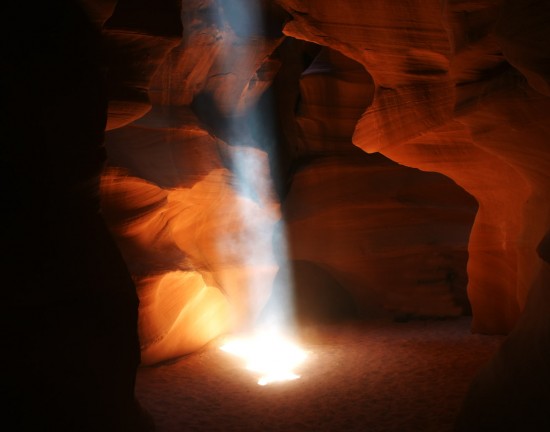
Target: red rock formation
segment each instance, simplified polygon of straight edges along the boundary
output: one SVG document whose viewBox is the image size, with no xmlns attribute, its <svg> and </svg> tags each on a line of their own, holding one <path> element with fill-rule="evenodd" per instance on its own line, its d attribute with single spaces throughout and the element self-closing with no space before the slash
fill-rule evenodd
<svg viewBox="0 0 550 432">
<path fill-rule="evenodd" d="M 550 226 L 549 198 L 550 175 L 548 150 L 550 100 L 548 94 L 548 2 L 492 1 L 469 2 L 465 1 L 434 2 L 404 1 L 400 3 L 344 1 L 336 8 L 328 2 L 279 0 L 294 19 L 285 26 L 285 34 L 331 47 L 360 62 L 372 76 L 376 87 L 373 103 L 365 112 L 355 130 L 354 144 L 368 152 L 379 152 L 404 165 L 446 174 L 475 197 L 479 205 L 468 248 L 469 297 L 473 308 L 473 331 L 505 334 L 514 329 L 496 358 L 478 378 L 465 405 L 459 430 L 542 430 L 548 427 L 547 407 L 549 402 L 548 351 L 550 330 L 547 324 L 549 274 L 542 254 L 537 257 L 536 250 Z"/>
<path fill-rule="evenodd" d="M 235 24 L 236 15 L 246 13 L 241 2 L 190 2 L 182 13 L 184 32 L 180 45 L 174 49 L 153 79 L 150 92 L 153 110 L 139 120 L 110 132 L 106 141 L 110 165 L 124 168 L 127 172 L 113 171 L 104 178 L 102 190 L 103 206 L 111 226 L 138 285 L 140 300 L 140 330 L 143 363 L 150 364 L 194 351 L 221 333 L 249 326 L 266 300 L 277 269 L 271 248 L 273 228 L 279 217 L 279 207 L 266 180 L 270 176 L 266 152 L 242 144 L 255 144 L 242 119 L 270 83 L 279 63 L 265 59 L 281 41 L 280 25 L 274 35 L 257 26 L 244 29 Z M 180 305 L 179 313 L 164 315 L 167 305 Z M 206 327 L 202 325 L 206 316 L 215 316 Z M 243 160 L 247 161 L 246 169 L 238 168 Z M 227 139 L 230 145 L 217 137 L 215 133 Z"/>
<path fill-rule="evenodd" d="M 168 59 L 161 67 L 152 83 L 150 92 L 153 104 L 173 107 L 194 105 L 200 117 L 202 110 L 209 109 L 202 120 L 208 123 L 221 118 L 241 116 L 256 103 L 258 98 L 270 83 L 278 68 L 277 62 L 271 61 L 267 58 L 282 40 L 281 25 L 271 34 L 259 23 L 265 8 L 274 8 L 266 0 L 260 8 L 258 2 L 244 1 L 203 1 L 193 0 L 187 4 L 183 11 L 182 18 L 184 31 L 182 41 L 171 53 Z M 277 22 L 281 19 L 270 14 L 269 18 Z"/>
<path fill-rule="evenodd" d="M 260 307 L 254 302 L 265 303 L 276 269 L 271 250 L 271 238 L 275 219 L 271 210 L 237 194 L 230 182 L 233 177 L 226 168 L 217 168 L 192 183 L 192 187 L 181 187 L 164 190 L 153 184 L 116 172 L 103 176 L 102 189 L 104 209 L 111 228 L 138 284 L 138 294 L 140 298 L 140 338 L 142 346 L 142 363 L 149 364 L 192 352 L 223 332 L 249 325 Z"/>
<path fill-rule="evenodd" d="M 158 1 L 144 0 L 110 0 L 96 1 L 82 0 L 81 2 L 101 33 L 103 41 L 102 54 L 106 63 L 107 74 L 106 79 L 108 99 L 108 117 L 106 131 L 121 127 L 141 117 L 151 109 L 148 92 L 151 78 L 168 53 L 180 42 L 182 34 L 182 24 L 180 18 L 181 0 L 162 0 Z"/>
<path fill-rule="evenodd" d="M 355 131 L 354 143 L 369 152 L 379 152 L 403 164 L 446 174 L 477 198 L 480 205 L 469 246 L 469 294 L 474 312 L 473 330 L 483 332 L 508 332 L 516 322 L 532 282 L 540 268 L 534 250 L 548 226 L 546 187 L 548 159 L 540 156 L 546 153 L 548 99 L 522 84 L 522 77 L 507 64 L 492 29 L 498 15 L 498 2 L 452 2 L 442 7 L 440 3 L 404 2 L 398 9 L 381 2 L 344 2 L 336 11 L 328 2 L 280 1 L 295 18 L 285 28 L 286 34 L 333 47 L 362 63 L 374 79 L 376 90 L 373 103 L 363 116 Z M 520 155 L 517 148 L 520 142 L 524 145 Z M 524 229 L 526 220 L 530 220 L 528 232 Z M 348 31 L 354 27 L 353 37 Z"/>
<path fill-rule="evenodd" d="M 335 51 L 323 49 L 300 78 L 300 95 L 297 119 L 300 131 L 295 172 L 290 179 L 291 185 L 284 202 L 284 216 L 290 249 L 290 258 L 317 263 L 336 278 L 344 289 L 352 294 L 360 310 L 367 315 L 389 313 L 397 317 L 441 317 L 458 316 L 468 309 L 466 295 L 466 246 L 476 207 L 475 201 L 443 176 L 410 169 L 394 163 L 378 154 L 370 156 L 351 146 L 351 138 L 358 120 L 372 100 L 374 90 L 373 81 L 361 65 Z M 296 285 L 295 290 L 299 292 L 302 288 Z"/>
<path fill-rule="evenodd" d="M 141 119 L 107 134 L 109 164 L 127 169 L 126 174 L 114 171 L 103 179 L 103 208 L 134 276 L 140 283 L 139 296 L 149 298 L 153 291 L 165 296 L 189 296 L 183 283 L 179 289 L 159 290 L 159 280 L 165 275 L 202 278 L 206 287 L 224 293 L 229 302 L 231 319 L 190 342 L 187 335 L 202 312 L 199 306 L 188 320 L 175 320 L 170 334 L 153 329 L 163 327 L 150 308 L 142 308 L 143 320 L 151 325 L 141 327 L 145 364 L 190 352 L 220 332 L 252 322 L 269 294 L 277 267 L 270 244 L 280 211 L 268 185 L 250 195 L 242 187 L 260 183 L 270 175 L 265 152 L 240 146 L 261 147 L 266 134 L 260 120 L 250 116 L 256 106 L 267 109 L 272 117 L 277 114 L 261 98 L 284 62 L 279 85 L 297 87 L 279 106 L 283 127 L 288 135 L 285 166 L 300 166 L 300 171 L 285 180 L 292 185 L 285 199 L 285 220 L 289 223 L 290 259 L 314 263 L 335 278 L 344 290 L 353 295 L 363 313 L 389 313 L 401 317 L 456 316 L 470 309 L 465 294 L 466 246 L 475 203 L 445 178 L 408 169 L 380 157 L 369 158 L 350 144 L 355 125 L 373 97 L 374 83 L 361 64 L 328 49 L 305 72 L 288 60 L 314 48 L 290 42 L 270 55 L 281 44 L 281 34 L 253 26 L 247 29 L 235 22 L 244 3 L 211 2 L 190 5 L 183 13 L 184 37 L 154 77 L 150 92 L 154 109 Z M 246 167 L 244 171 L 237 166 L 243 155 L 257 159 L 260 168 Z M 317 246 L 320 232 L 335 240 L 330 250 Z M 281 13 L 271 5 L 261 11 L 277 23 L 281 21 Z M 163 349 L 163 345 L 179 334 L 180 348 Z M 211 308 L 228 309 L 220 296 L 218 306 L 201 303 L 205 313 Z M 382 242 L 381 231 L 396 233 L 395 242 Z M 297 119 L 292 112 L 298 96 L 300 100 Z M 323 157 L 318 161 L 303 163 L 310 157 Z M 320 189 L 325 191 L 320 201 L 316 197 Z M 406 229 L 400 220 L 409 218 Z M 162 302 L 180 301 L 166 297 Z M 376 184 L 376 190 L 365 185 Z"/>
</svg>

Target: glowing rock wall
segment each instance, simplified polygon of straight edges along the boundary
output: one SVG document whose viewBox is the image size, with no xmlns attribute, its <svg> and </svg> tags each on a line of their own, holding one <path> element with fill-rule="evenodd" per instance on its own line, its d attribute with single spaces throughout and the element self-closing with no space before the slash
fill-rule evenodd
<svg viewBox="0 0 550 432">
<path fill-rule="evenodd" d="M 475 197 L 479 204 L 468 247 L 468 293 L 473 312 L 473 331 L 490 333 L 506 333 L 513 329 L 500 352 L 474 382 L 459 421 L 459 430 L 542 430 L 550 427 L 547 409 L 550 400 L 548 366 L 550 362 L 549 293 L 550 284 L 546 251 L 550 222 L 550 101 L 548 94 L 550 34 L 548 24 L 550 5 L 544 1 L 409 1 L 397 2 L 343 0 L 336 9 L 330 2 L 279 0 L 293 18 L 285 27 L 285 34 L 333 48 L 364 65 L 375 85 L 374 99 L 358 123 L 353 138 L 354 144 L 367 152 L 379 152 L 404 165 L 445 174 Z"/>
<path fill-rule="evenodd" d="M 508 63 L 500 44 L 503 37 L 506 48 L 513 30 L 503 20 L 510 19 L 509 6 L 518 8 L 526 22 L 532 22 L 532 36 L 543 31 L 536 10 L 497 2 L 438 2 L 403 1 L 398 8 L 383 1 L 362 2 L 348 0 L 335 9 L 329 2 L 279 1 L 294 18 L 285 26 L 285 34 L 337 49 L 365 66 L 376 87 L 372 104 L 359 121 L 353 138 L 354 144 L 368 152 L 379 152 L 402 164 L 447 175 L 475 197 L 480 205 L 469 244 L 469 295 L 474 314 L 473 330 L 483 332 L 507 332 L 512 328 L 525 304 L 526 297 L 542 266 L 534 250 L 549 227 L 548 167 L 548 98 L 531 87 L 522 75 Z M 539 77 L 547 76 L 541 59 L 548 54 L 537 48 L 540 42 L 534 42 L 532 61 L 525 60 Z M 496 24 L 505 35 L 496 34 L 493 30 Z M 505 14 L 497 21 L 502 7 Z"/>
<path fill-rule="evenodd" d="M 361 315 L 369 317 L 385 314 L 401 319 L 420 317 L 453 317 L 469 312 L 466 268 L 469 231 L 478 204 L 446 177 L 407 168 L 378 155 L 371 157 L 351 144 L 356 125 L 377 94 L 377 86 L 363 65 L 332 48 L 324 50 L 286 37 L 280 32 L 290 15 L 273 3 L 213 1 L 187 2 L 182 12 L 183 36 L 151 79 L 148 94 L 153 108 L 139 118 L 122 123 L 106 133 L 109 169 L 102 179 L 102 208 L 136 281 L 140 298 L 159 297 L 158 302 L 140 306 L 140 331 L 143 363 L 150 363 L 191 352 L 222 332 L 252 325 L 271 294 L 274 279 L 281 265 L 304 261 L 336 281 L 344 294 L 352 297 Z M 164 319 L 154 305 L 181 304 L 181 316 Z M 212 303 L 194 300 L 204 292 L 183 281 L 190 275 L 202 281 Z M 213 308 L 221 315 L 198 334 L 193 330 Z M 160 280 L 168 275 L 172 281 L 180 275 L 183 283 L 172 282 L 170 290 L 160 289 Z M 321 294 L 313 288 L 303 301 L 313 304 Z M 301 297 L 305 279 L 297 273 L 300 286 L 293 287 Z M 126 66 L 139 69 L 139 58 Z M 178 348 L 169 341 L 180 340 Z M 143 40 L 138 46 L 149 47 Z"/>
<path fill-rule="evenodd" d="M 336 51 L 323 47 L 299 79 L 299 94 L 294 122 L 298 131 L 294 144 L 293 168 L 289 177 L 289 190 L 283 201 L 283 211 L 290 248 L 290 259 L 311 262 L 324 268 L 354 299 L 361 315 L 371 317 L 386 313 L 398 319 L 458 316 L 469 311 L 466 289 L 467 279 L 466 270 L 468 237 L 477 206 L 476 202 L 450 180 L 438 174 L 422 172 L 399 165 L 378 154 L 369 155 L 352 145 L 351 140 L 357 123 L 374 97 L 374 84 L 363 66 Z M 303 287 L 298 283 L 294 288 L 299 296 Z"/>
<path fill-rule="evenodd" d="M 336 12 L 328 2 L 281 1 L 276 5 L 226 1 L 188 2 L 182 12 L 183 36 L 149 82 L 149 95 L 153 109 L 142 117 L 108 133 L 106 142 L 111 166 L 125 169 L 111 172 L 119 191 L 103 195 L 105 212 L 119 222 L 112 226 L 136 280 L 173 271 L 197 272 L 230 301 L 228 326 L 220 325 L 217 331 L 250 324 L 268 296 L 278 266 L 270 244 L 283 203 L 282 215 L 288 226 L 290 260 L 309 261 L 329 272 L 356 301 L 366 315 L 384 311 L 402 317 L 459 315 L 470 308 L 464 292 L 466 284 L 474 318 L 473 331 L 506 334 L 516 323 L 541 264 L 534 251 L 548 226 L 547 167 L 547 97 L 534 90 L 501 52 L 515 49 L 502 21 L 495 21 L 503 7 L 497 2 L 403 3 L 398 9 L 383 2 L 344 1 Z M 513 60 L 529 73 L 538 90 L 545 74 L 542 49 Z M 123 187 L 140 179 L 170 196 L 160 207 L 148 208 L 146 198 Z M 373 151 L 409 167 L 445 174 L 472 195 L 479 204 L 471 236 L 469 231 L 477 204 L 445 178 L 392 164 Z M 254 112 L 262 109 L 278 120 L 274 129 L 259 130 Z M 276 178 L 278 197 L 267 183 L 254 195 L 242 185 Z M 253 169 L 236 167 L 244 151 L 260 162 Z M 234 252 L 239 249 L 255 257 L 260 250 L 268 251 L 253 263 Z M 323 249 L 315 246 L 321 232 L 329 236 L 331 245 Z M 254 15 L 265 24 L 245 26 L 240 18 Z M 131 211 L 145 212 L 157 222 L 144 224 Z M 367 195 L 375 183 L 388 202 Z M 251 218 L 261 234 L 251 241 Z M 328 48 L 320 49 L 292 38 L 302 39 Z M 195 345 L 182 347 L 182 353 L 195 349 Z M 126 221 L 116 215 L 128 211 Z M 358 154 L 350 143 L 366 152 Z M 377 209 L 368 211 L 365 202 Z"/>
<path fill-rule="evenodd" d="M 498 424 L 498 407 L 507 406 L 518 425 L 524 415 L 540 421 L 540 403 L 548 402 L 547 350 L 548 273 L 543 254 L 535 251 L 550 227 L 550 187 L 548 69 L 548 6 L 542 1 L 408 1 L 396 2 L 347 0 L 340 2 L 282 0 L 261 4 L 260 15 L 271 27 L 240 27 L 237 16 L 251 13 L 254 1 L 187 2 L 183 12 L 184 35 L 152 80 L 149 93 L 154 109 L 142 119 L 107 135 L 110 164 L 125 169 L 112 171 L 103 197 L 107 214 L 119 223 L 112 224 L 143 297 L 141 335 L 146 363 L 191 351 L 225 328 L 252 322 L 257 306 L 265 303 L 276 278 L 278 249 L 253 263 L 233 255 L 224 241 L 223 252 L 214 245 L 228 232 L 235 234 L 233 244 L 253 254 L 269 243 L 281 215 L 287 224 L 289 258 L 299 273 L 294 280 L 316 281 L 315 271 L 348 293 L 367 317 L 388 310 L 397 318 L 420 316 L 455 316 L 472 307 L 474 332 L 511 333 L 504 348 L 477 380 L 466 402 L 460 424 L 465 430 Z M 248 148 L 260 155 L 263 176 L 279 178 L 277 199 L 269 188 L 255 198 L 236 185 L 251 174 L 236 169 L 236 153 Z M 273 101 L 276 108 L 275 147 L 260 141 L 252 112 L 263 109 Z M 243 202 L 255 211 L 264 233 L 254 249 L 247 249 L 246 221 L 237 215 Z M 148 206 L 146 197 L 124 188 L 140 180 L 156 191 L 163 204 Z M 223 316 L 196 338 L 188 338 L 194 323 L 214 309 Z M 167 311 L 182 293 L 192 307 L 178 314 Z M 319 293 L 309 288 L 297 294 L 313 305 Z M 194 294 L 208 292 L 209 303 L 194 302 Z M 470 194 L 465 194 L 436 172 L 446 175 Z M 431 173 L 425 175 L 392 163 L 383 156 L 402 165 Z M 528 409 L 532 394 L 541 402 Z M 504 397 L 516 388 L 521 389 L 515 398 Z M 171 341 L 179 338 L 183 342 L 175 348 Z M 502 427 L 514 423 L 504 416 Z M 463 297 L 466 282 L 469 302 Z"/>
<path fill-rule="evenodd" d="M 140 335 L 143 364 L 155 363 L 194 351 L 222 333 L 250 327 L 267 299 L 277 269 L 272 250 L 273 229 L 280 217 L 279 203 L 274 196 L 267 153 L 256 145 L 243 118 L 270 83 L 279 64 L 265 60 L 283 39 L 279 29 L 277 38 L 266 33 L 264 26 L 244 29 L 231 27 L 232 15 L 224 11 L 224 2 L 188 2 L 182 12 L 183 34 L 179 43 L 170 53 L 153 78 L 148 92 L 153 109 L 139 119 L 110 131 L 106 137 L 110 168 L 102 179 L 102 203 L 104 212 L 137 284 L 140 301 Z"/>
</svg>

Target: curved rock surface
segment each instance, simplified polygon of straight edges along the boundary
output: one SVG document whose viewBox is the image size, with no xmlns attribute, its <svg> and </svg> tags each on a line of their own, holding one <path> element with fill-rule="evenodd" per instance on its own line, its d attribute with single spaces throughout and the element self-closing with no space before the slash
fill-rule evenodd
<svg viewBox="0 0 550 432">
<path fill-rule="evenodd" d="M 141 117 L 152 108 L 148 92 L 152 77 L 169 52 L 180 42 L 182 35 L 182 23 L 180 17 L 182 6 L 181 0 L 105 0 L 101 1 L 79 0 L 100 32 L 103 40 L 102 59 L 106 73 L 106 91 L 108 99 L 108 116 L 106 130 L 111 130 L 124 126 Z"/>
<path fill-rule="evenodd" d="M 480 204 L 469 245 L 469 296 L 474 312 L 473 331 L 490 332 L 508 332 L 517 320 L 532 282 L 540 268 L 534 250 L 548 226 L 547 189 L 548 176 L 547 137 L 548 98 L 529 88 L 524 79 L 508 64 L 493 30 L 500 9 L 498 2 L 451 2 L 447 4 L 407 1 L 395 10 L 382 2 L 345 2 L 335 11 L 330 4 L 304 1 L 280 1 L 295 18 L 285 26 L 285 34 L 333 47 L 361 63 L 372 76 L 376 86 L 373 102 L 358 124 L 353 139 L 355 144 L 368 152 L 380 152 L 399 163 L 446 174 L 473 195 Z M 523 228 L 526 220 L 530 220 L 527 234 Z M 356 30 L 350 38 L 349 28 Z"/>
<path fill-rule="evenodd" d="M 357 122 L 374 97 L 375 83 L 362 65 L 334 50 L 324 50 L 290 41 L 281 45 L 282 13 L 271 5 L 256 13 L 268 15 L 280 30 L 271 32 L 252 26 L 246 31 L 236 20 L 241 3 L 211 2 L 190 5 L 183 13 L 184 37 L 155 75 L 150 92 L 154 107 L 147 115 L 124 127 L 108 132 L 106 143 L 110 166 L 125 168 L 127 175 L 112 170 L 114 177 L 104 177 L 103 205 L 132 273 L 139 278 L 179 271 L 199 272 L 210 286 L 222 291 L 230 301 L 232 318 L 223 329 L 241 327 L 253 322 L 269 296 L 277 268 L 287 259 L 313 262 L 337 280 L 344 297 L 351 294 L 364 316 L 388 314 L 400 319 L 419 317 L 451 317 L 470 312 L 466 292 L 466 244 L 477 203 L 445 177 L 403 167 L 379 155 L 370 158 L 350 143 Z M 280 214 L 268 176 L 282 175 L 288 189 L 281 195 L 286 238 L 274 239 L 278 245 L 273 252 L 271 244 Z M 279 118 L 287 137 L 286 148 L 269 137 L 268 116 Z M 278 86 L 294 86 L 294 91 L 282 98 L 266 91 L 277 73 Z M 299 68 L 290 59 L 302 56 L 316 57 Z M 180 355 L 197 349 L 181 338 Z M 329 249 L 318 246 L 320 233 L 330 245 Z M 158 195 L 158 206 L 148 200 L 151 194 Z M 273 161 L 286 152 L 279 166 Z M 271 99 L 279 99 L 277 113 Z M 187 321 L 178 323 L 184 333 Z M 163 359 L 160 346 L 155 358 Z M 167 351 L 166 359 L 175 354 Z"/>
<path fill-rule="evenodd" d="M 542 430 L 549 425 L 548 413 L 550 380 L 548 374 L 550 355 L 546 349 L 550 332 L 546 317 L 549 304 L 546 294 L 550 282 L 546 264 L 536 252 L 550 225 L 550 188 L 548 68 L 548 20 L 550 13 L 548 2 L 495 1 L 399 2 L 399 6 L 379 1 L 343 1 L 337 9 L 327 2 L 279 0 L 293 18 L 285 27 L 285 34 L 333 48 L 363 64 L 375 83 L 374 100 L 357 125 L 353 138 L 354 144 L 370 153 L 379 152 L 402 164 L 447 175 L 475 197 L 479 204 L 468 247 L 468 294 L 473 310 L 473 331 L 489 333 L 511 333 L 503 348 L 475 383 L 461 415 L 460 430 Z"/>
<path fill-rule="evenodd" d="M 447 178 L 434 173 L 425 173 L 396 164 L 379 154 L 369 155 L 350 145 L 356 123 L 372 100 L 374 89 L 372 79 L 360 64 L 331 49 L 322 49 L 300 78 L 300 95 L 297 118 L 300 134 L 299 149 L 289 190 L 284 200 L 283 212 L 292 259 L 313 261 L 329 271 L 354 298 L 363 315 L 370 316 L 385 313 L 400 319 L 414 317 L 445 317 L 458 316 L 469 311 L 466 289 L 466 269 L 468 237 L 477 206 L 475 201 Z"/>
</svg>

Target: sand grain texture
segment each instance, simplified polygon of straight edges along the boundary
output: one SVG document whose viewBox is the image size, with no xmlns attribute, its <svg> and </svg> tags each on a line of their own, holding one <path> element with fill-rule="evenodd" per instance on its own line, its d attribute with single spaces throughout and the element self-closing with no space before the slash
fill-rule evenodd
<svg viewBox="0 0 550 432">
<path fill-rule="evenodd" d="M 482 364 L 490 358 L 502 341 L 502 337 L 471 334 L 469 317 L 444 321 L 417 321 L 405 323 L 379 322 L 318 328 L 302 336 L 304 346 L 309 352 L 308 360 L 301 370 L 301 379 L 287 383 L 258 386 L 253 375 L 244 370 L 238 360 L 212 346 L 172 363 L 140 369 L 137 376 L 137 392 L 139 399 L 154 417 L 158 432 L 199 431 L 398 431 L 446 432 L 451 430 L 469 383 Z"/>
</svg>

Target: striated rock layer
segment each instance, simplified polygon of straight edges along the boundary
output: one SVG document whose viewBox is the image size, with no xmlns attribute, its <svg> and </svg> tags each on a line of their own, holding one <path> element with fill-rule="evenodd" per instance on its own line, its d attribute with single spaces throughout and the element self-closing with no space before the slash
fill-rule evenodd
<svg viewBox="0 0 550 432">
<path fill-rule="evenodd" d="M 78 0 L 100 32 L 102 39 L 102 58 L 105 65 L 106 74 L 105 79 L 108 102 L 108 113 L 106 131 L 124 126 L 141 117 L 151 109 L 151 103 L 148 94 L 151 78 L 170 51 L 180 42 L 182 34 L 182 23 L 180 17 L 182 5 L 181 0 L 105 0 L 101 1 L 89 0 Z"/>
<path fill-rule="evenodd" d="M 532 282 L 541 267 L 534 250 L 549 226 L 546 190 L 548 166 L 547 126 L 548 98 L 530 88 L 522 77 L 507 62 L 492 30 L 500 7 L 494 2 L 449 2 L 443 6 L 439 3 L 404 2 L 399 8 L 391 8 L 382 2 L 345 2 L 335 11 L 327 2 L 281 1 L 295 18 L 285 26 L 285 33 L 334 48 L 363 64 L 373 78 L 376 88 L 372 104 L 362 117 L 355 130 L 354 143 L 368 152 L 380 152 L 399 163 L 446 174 L 473 195 L 480 205 L 469 246 L 469 294 L 474 312 L 473 330 L 484 332 L 508 332 L 516 322 Z M 529 219 L 528 232 L 524 228 Z"/>
<path fill-rule="evenodd" d="M 466 269 L 468 237 L 477 206 L 475 201 L 447 178 L 435 173 L 425 173 L 396 164 L 379 154 L 368 155 L 350 144 L 357 122 L 372 100 L 374 87 L 371 77 L 360 64 L 333 50 L 323 48 L 300 77 L 298 106 L 296 119 L 298 134 L 292 172 L 288 179 L 290 186 L 283 202 L 283 212 L 290 250 L 290 258 L 315 263 L 337 279 L 344 290 L 351 294 L 361 315 L 368 317 L 380 314 L 388 314 L 400 319 L 415 317 L 447 317 L 458 316 L 469 311 L 466 289 Z M 294 289 L 298 295 L 307 288 L 297 284 Z M 310 303 L 314 304 L 316 292 L 313 288 Z"/>
<path fill-rule="evenodd" d="M 277 267 L 271 247 L 274 227 L 280 216 L 279 204 L 272 193 L 268 155 L 254 140 L 244 118 L 270 83 L 280 63 L 266 59 L 282 40 L 281 23 L 273 33 L 251 20 L 253 14 L 259 19 L 271 10 L 270 2 L 264 2 L 261 8 L 249 10 L 245 2 L 207 1 L 190 1 L 182 11 L 183 37 L 152 79 L 149 93 L 153 109 L 138 120 L 109 132 L 106 141 L 111 170 L 102 177 L 102 199 L 104 212 L 137 284 L 140 301 L 140 336 L 143 364 L 152 364 L 195 351 L 221 333 L 250 328 L 269 295 Z"/>
<path fill-rule="evenodd" d="M 546 319 L 550 305 L 546 294 L 550 283 L 544 257 L 535 251 L 545 250 L 542 241 L 550 228 L 550 163 L 548 139 L 550 135 L 550 102 L 548 90 L 549 3 L 542 1 L 470 1 L 422 2 L 343 1 L 337 6 L 323 1 L 279 0 L 293 18 L 285 27 L 284 34 L 330 47 L 360 62 L 372 77 L 375 87 L 373 101 L 358 123 L 353 136 L 354 144 L 369 153 L 379 152 L 402 164 L 447 175 L 475 197 L 479 204 L 468 247 L 468 293 L 473 312 L 473 332 L 511 333 L 501 352 L 476 381 L 461 418 L 460 430 L 543 430 L 549 423 L 547 408 L 550 404 L 548 367 L 550 356 L 547 349 L 550 330 Z"/>
</svg>

